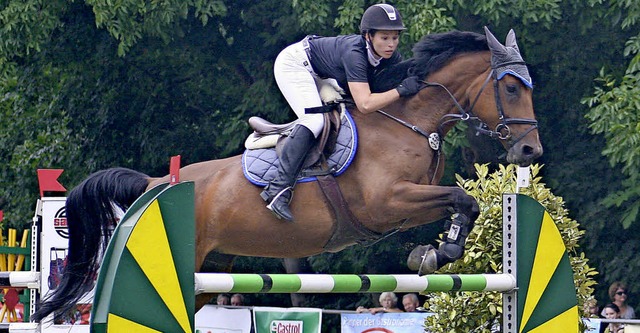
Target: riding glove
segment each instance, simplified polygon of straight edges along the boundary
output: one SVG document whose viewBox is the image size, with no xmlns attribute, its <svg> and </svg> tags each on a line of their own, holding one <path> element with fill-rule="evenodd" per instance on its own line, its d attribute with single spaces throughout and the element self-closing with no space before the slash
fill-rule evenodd
<svg viewBox="0 0 640 333">
<path fill-rule="evenodd" d="M 411 96 L 419 92 L 424 86 L 422 81 L 416 76 L 410 76 L 402 81 L 400 85 L 396 87 L 396 89 L 401 97 Z"/>
</svg>

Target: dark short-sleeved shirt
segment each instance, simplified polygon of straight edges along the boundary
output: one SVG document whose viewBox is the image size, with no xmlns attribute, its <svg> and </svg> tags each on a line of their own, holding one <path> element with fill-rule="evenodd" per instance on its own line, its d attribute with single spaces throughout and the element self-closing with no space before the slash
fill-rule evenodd
<svg viewBox="0 0 640 333">
<path fill-rule="evenodd" d="M 374 71 L 379 71 L 402 60 L 401 55 L 396 50 L 390 59 L 381 59 L 380 64 L 375 67 L 369 64 L 365 39 L 360 35 L 343 35 L 335 37 L 315 37 L 309 40 L 310 48 L 310 62 L 316 74 L 323 78 L 331 78 L 336 79 L 340 86 L 348 92 L 348 82 L 369 82 L 369 78 L 373 76 Z"/>
</svg>

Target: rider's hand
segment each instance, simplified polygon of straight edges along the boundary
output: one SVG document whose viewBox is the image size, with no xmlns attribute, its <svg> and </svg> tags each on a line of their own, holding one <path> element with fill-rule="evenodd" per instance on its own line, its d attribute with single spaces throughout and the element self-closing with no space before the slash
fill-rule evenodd
<svg viewBox="0 0 640 333">
<path fill-rule="evenodd" d="M 416 76 L 409 76 L 401 82 L 401 83 L 396 89 L 401 97 L 411 96 L 419 92 L 424 86 L 423 82 Z"/>
</svg>

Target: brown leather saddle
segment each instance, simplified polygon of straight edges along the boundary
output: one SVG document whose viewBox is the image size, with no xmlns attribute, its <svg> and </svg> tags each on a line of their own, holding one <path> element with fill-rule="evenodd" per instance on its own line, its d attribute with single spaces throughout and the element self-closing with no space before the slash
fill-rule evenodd
<svg viewBox="0 0 640 333">
<path fill-rule="evenodd" d="M 329 156 L 334 150 L 341 124 L 342 107 L 338 104 L 322 107 L 329 111 L 323 112 L 324 120 L 324 127 L 315 144 L 308 153 L 302 169 L 313 168 L 311 169 L 321 168 L 326 160 L 326 156 Z M 277 154 L 280 155 L 280 149 L 289 138 L 289 134 L 298 121 L 282 124 L 274 124 L 262 118 L 254 116 L 249 119 L 248 123 L 254 131 L 245 142 L 246 149 L 267 148 L 275 146 Z"/>
</svg>

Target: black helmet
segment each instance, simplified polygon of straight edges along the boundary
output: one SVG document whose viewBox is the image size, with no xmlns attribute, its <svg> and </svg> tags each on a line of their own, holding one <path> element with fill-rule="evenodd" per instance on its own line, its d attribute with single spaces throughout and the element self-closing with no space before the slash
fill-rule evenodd
<svg viewBox="0 0 640 333">
<path fill-rule="evenodd" d="M 364 13 L 361 20 L 360 27 L 361 32 L 365 33 L 371 30 L 385 30 L 400 31 L 405 29 L 401 16 L 397 9 L 393 6 L 388 4 L 377 4 L 369 7 Z"/>
</svg>

